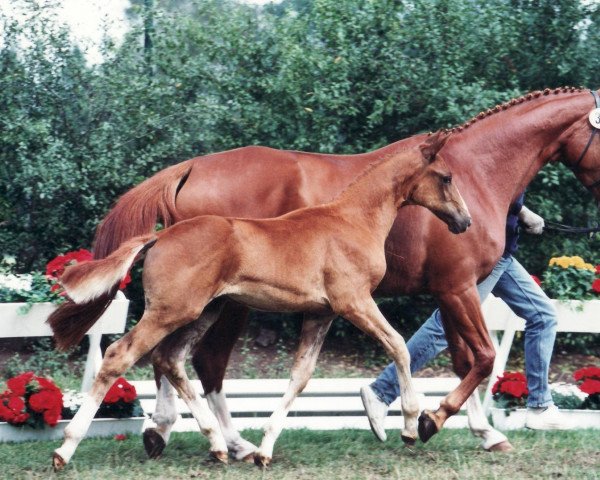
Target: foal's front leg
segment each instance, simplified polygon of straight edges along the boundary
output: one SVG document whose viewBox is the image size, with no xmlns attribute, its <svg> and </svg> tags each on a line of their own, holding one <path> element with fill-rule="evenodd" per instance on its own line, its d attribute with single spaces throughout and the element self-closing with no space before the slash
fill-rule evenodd
<svg viewBox="0 0 600 480">
<path fill-rule="evenodd" d="M 299 346 L 296 352 L 291 372 L 291 376 L 288 388 L 283 397 L 280 404 L 272 414 L 264 429 L 264 435 L 260 446 L 253 457 L 256 465 L 262 467 L 268 466 L 271 462 L 274 445 L 283 427 L 283 423 L 291 407 L 293 401 L 304 389 L 314 370 L 321 347 L 335 315 L 317 316 L 307 314 L 304 318 Z"/>
<path fill-rule="evenodd" d="M 360 329 L 381 343 L 386 351 L 392 358 L 396 365 L 400 388 L 401 403 L 404 419 L 404 428 L 402 432 L 402 440 L 408 445 L 412 445 L 416 442 L 417 434 L 417 417 L 419 409 L 418 400 L 412 381 L 410 370 L 410 355 L 403 338 L 388 322 L 378 308 L 374 300 L 369 296 L 363 299 L 356 299 L 342 303 L 338 311 L 341 315 Z"/>
</svg>

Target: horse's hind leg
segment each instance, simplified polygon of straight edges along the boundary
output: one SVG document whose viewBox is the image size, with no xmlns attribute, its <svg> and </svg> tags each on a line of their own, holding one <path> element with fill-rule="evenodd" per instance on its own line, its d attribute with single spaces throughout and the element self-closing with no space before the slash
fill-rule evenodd
<svg viewBox="0 0 600 480">
<path fill-rule="evenodd" d="M 148 352 L 163 338 L 167 335 L 174 322 L 163 322 L 157 313 L 147 311 L 137 325 L 120 339 L 108 347 L 101 368 L 94 382 L 91 390 L 87 394 L 80 408 L 65 430 L 65 439 L 63 443 L 54 453 L 53 462 L 55 469 L 61 469 L 71 458 L 88 429 L 106 393 L 115 380 L 120 376 L 142 356 Z"/>
<path fill-rule="evenodd" d="M 152 359 L 156 372 L 160 372 L 163 376 L 161 384 L 170 383 L 176 390 L 189 407 L 192 414 L 197 421 L 201 431 L 209 440 L 211 444 L 211 455 L 220 461 L 227 462 L 227 448 L 222 448 L 225 442 L 216 418 L 211 411 L 206 400 L 198 395 L 185 371 L 185 361 L 189 351 L 190 345 L 201 338 L 219 316 L 223 303 L 222 301 L 214 301 L 196 322 L 186 326 L 163 340 L 160 345 L 156 347 L 152 355 Z M 148 436 L 155 434 L 145 432 L 144 441 L 146 447 Z M 148 451 L 148 446 L 146 450 L 150 457 L 153 452 Z M 174 401 L 173 395 L 168 400 Z M 160 440 L 157 447 L 161 447 Z M 168 426 L 169 431 L 173 424 Z M 164 380 L 165 376 L 168 382 Z"/>
<path fill-rule="evenodd" d="M 263 467 L 268 466 L 271 460 L 274 444 L 283 427 L 283 423 L 291 407 L 293 401 L 305 387 L 314 370 L 317 358 L 328 330 L 335 316 L 305 316 L 303 324 L 299 346 L 294 358 L 289 385 L 278 407 L 272 414 L 264 429 L 264 434 L 261 444 L 254 457 L 255 465 Z"/>
<path fill-rule="evenodd" d="M 223 389 L 223 380 L 231 352 L 240 334 L 245 327 L 247 322 L 248 308 L 235 302 L 229 301 L 224 305 L 218 320 L 193 348 L 192 364 L 202 383 L 205 394 L 211 409 L 218 419 L 223 434 L 226 440 L 229 452 L 236 460 L 251 460 L 256 446 L 244 439 L 233 425 Z"/>
<path fill-rule="evenodd" d="M 154 366 L 155 381 L 157 386 L 156 405 L 152 418 L 157 427 L 148 427 L 143 434 L 143 441 L 145 450 L 149 458 L 156 458 L 160 457 L 169 440 L 171 430 L 178 417 L 176 406 L 176 395 L 174 389 L 158 367 Z"/>
</svg>

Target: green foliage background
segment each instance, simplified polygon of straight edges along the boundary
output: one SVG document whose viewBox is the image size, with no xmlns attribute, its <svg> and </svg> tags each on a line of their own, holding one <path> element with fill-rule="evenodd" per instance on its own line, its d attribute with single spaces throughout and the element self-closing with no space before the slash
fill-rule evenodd
<svg viewBox="0 0 600 480">
<path fill-rule="evenodd" d="M 573 0 L 288 0 L 261 8 L 227 0 L 135 2 L 130 14 L 133 27 L 120 46 L 107 39 L 103 46 L 106 62 L 91 67 L 51 6 L 43 7 L 38 0 L 20 0 L 30 19 L 20 25 L 11 22 L 0 12 L 2 35 L 0 47 L 0 253 L 16 256 L 21 272 L 40 268 L 57 253 L 90 245 L 96 225 L 119 195 L 160 169 L 193 156 L 250 144 L 325 152 L 351 153 L 373 149 L 413 134 L 459 124 L 484 109 L 530 90 L 565 85 L 598 87 L 596 77 L 600 67 L 600 7 Z M 561 165 L 544 168 L 529 190 L 528 205 L 549 220 L 585 225 L 598 219 L 591 197 Z M 599 240 L 548 234 L 523 240 L 519 258 L 531 271 L 540 274 L 550 256 L 579 254 L 589 262 L 600 263 Z"/>
</svg>

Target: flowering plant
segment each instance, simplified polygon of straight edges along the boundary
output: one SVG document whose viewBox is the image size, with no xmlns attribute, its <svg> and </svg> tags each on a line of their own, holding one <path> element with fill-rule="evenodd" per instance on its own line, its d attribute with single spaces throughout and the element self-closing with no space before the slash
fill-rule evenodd
<svg viewBox="0 0 600 480">
<path fill-rule="evenodd" d="M 502 376 L 498 376 L 496 381 L 492 388 L 493 398 L 500 408 L 504 408 L 510 410 L 520 407 L 524 407 L 528 394 L 528 390 L 525 376 L 519 372 L 504 372 Z"/>
<path fill-rule="evenodd" d="M 572 299 L 579 300 L 598 298 L 600 294 L 600 265 L 594 266 L 590 263 L 586 263 L 580 256 L 563 256 L 551 258 L 548 267 L 543 275 L 542 287 L 551 298 L 566 300 Z"/>
<path fill-rule="evenodd" d="M 16 274 L 11 272 L 12 268 L 16 262 L 13 257 L 5 257 L 0 264 L 0 303 L 13 302 L 25 302 L 29 304 L 44 302 L 61 303 L 64 299 L 58 280 L 67 266 L 78 263 L 93 260 L 93 255 L 89 250 L 79 249 L 56 257 L 49 262 L 46 267 L 45 275 L 38 272 L 27 274 Z M 118 288 L 123 289 L 131 280 L 128 273 Z"/>
<path fill-rule="evenodd" d="M 108 391 L 96 414 L 95 418 L 121 418 L 138 417 L 143 416 L 143 410 L 137 397 L 137 393 L 134 386 L 127 382 L 124 378 L 120 377 L 115 382 Z M 65 393 L 65 408 L 63 411 L 63 417 L 68 419 L 73 417 L 81 405 L 85 394 L 77 392 L 69 391 Z"/>
<path fill-rule="evenodd" d="M 587 395 L 580 408 L 595 410 L 600 410 L 600 368 L 591 366 L 589 367 L 585 367 L 578 370 L 573 375 L 576 382 L 578 382 L 578 388 Z"/>
<path fill-rule="evenodd" d="M 7 382 L 7 390 L 0 395 L 0 421 L 4 421 L 17 426 L 27 425 L 36 428 L 42 428 L 46 425 L 54 427 L 61 418 L 63 403 L 63 397 L 59 388 L 50 380 L 46 378 L 35 376 L 33 372 L 27 372 L 11 378 Z"/>
</svg>

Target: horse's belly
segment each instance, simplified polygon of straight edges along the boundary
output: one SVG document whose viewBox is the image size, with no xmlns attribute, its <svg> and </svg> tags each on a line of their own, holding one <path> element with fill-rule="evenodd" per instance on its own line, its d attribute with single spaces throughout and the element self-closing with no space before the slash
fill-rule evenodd
<svg viewBox="0 0 600 480">
<path fill-rule="evenodd" d="M 296 290 L 292 291 L 267 285 L 239 285 L 226 287 L 222 293 L 236 301 L 254 309 L 272 312 L 302 312 L 327 313 L 331 311 L 329 303 L 327 299 L 318 289 L 314 290 L 300 291 Z"/>
</svg>

